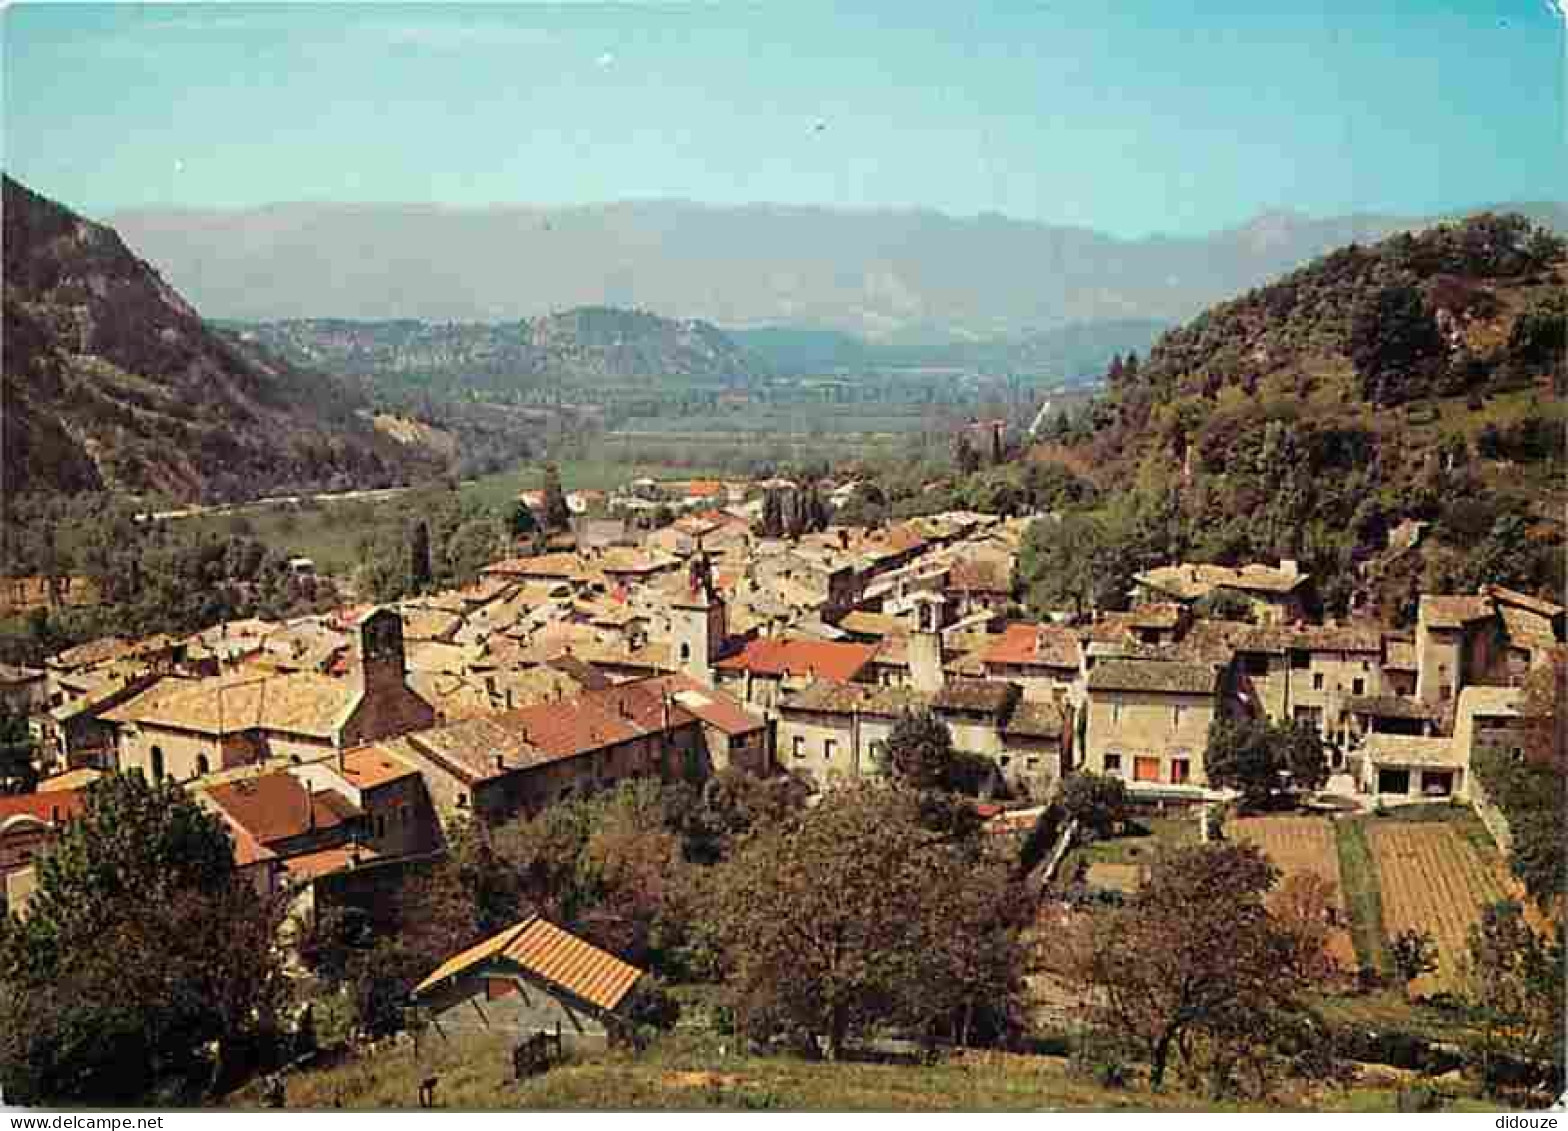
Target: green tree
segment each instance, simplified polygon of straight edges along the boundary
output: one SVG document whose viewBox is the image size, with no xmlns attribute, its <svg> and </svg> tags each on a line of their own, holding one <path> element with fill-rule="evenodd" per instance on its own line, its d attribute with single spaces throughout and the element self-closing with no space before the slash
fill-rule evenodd
<svg viewBox="0 0 1568 1131">
<path fill-rule="evenodd" d="M 894 723 L 880 757 L 883 771 L 917 790 L 935 790 L 951 788 L 957 769 L 957 757 L 948 727 L 931 711 L 906 712 Z"/>
<path fill-rule="evenodd" d="M 1030 609 L 1039 615 L 1066 608 L 1080 614 L 1096 608 L 1119 607 L 1124 603 L 1133 570 L 1127 548 L 1114 542 L 1103 522 L 1090 516 L 1069 514 L 1059 519 L 1039 518 L 1028 526 L 1016 569 Z"/>
<path fill-rule="evenodd" d="M 886 782 L 858 781 L 826 792 L 820 803 L 792 821 L 767 827 L 749 839 L 716 877 L 711 912 L 729 996 L 743 1030 L 758 1038 L 793 1037 L 837 1060 L 855 1036 L 877 1023 L 894 1022 L 956 1031 L 981 1003 L 1001 1013 L 1015 1000 L 1021 960 L 1012 910 L 1020 904 L 1006 883 L 1003 864 L 975 858 L 970 848 L 923 826 L 920 799 L 914 792 Z"/>
<path fill-rule="evenodd" d="M 1199 1040 L 1224 1046 L 1264 1041 L 1283 1028 L 1281 1021 L 1299 1015 L 1319 967 L 1321 939 L 1304 938 L 1269 913 L 1263 899 L 1279 878 L 1277 871 L 1254 845 L 1201 844 L 1172 851 L 1155 864 L 1148 881 L 1125 906 L 1097 912 L 1070 964 L 1078 980 L 1095 993 L 1088 1009 L 1092 1021 L 1141 1046 L 1149 1057 L 1152 1088 L 1161 1089 L 1173 1052 L 1190 1056 Z"/>
<path fill-rule="evenodd" d="M 1429 931 L 1406 929 L 1388 941 L 1389 958 L 1400 981 L 1407 991 L 1411 983 L 1421 976 L 1437 970 L 1437 950 L 1435 940 Z"/>
<path fill-rule="evenodd" d="M 544 473 L 542 526 L 548 531 L 554 532 L 566 529 L 570 522 L 570 512 L 562 486 L 558 466 L 553 462 L 546 465 Z"/>
<path fill-rule="evenodd" d="M 1501 1081 L 1505 1058 L 1538 1067 L 1537 1083 L 1553 1090 L 1560 1088 L 1564 1075 L 1564 952 L 1562 923 L 1555 924 L 1555 935 L 1549 942 L 1530 926 L 1519 902 L 1505 901 L 1489 905 L 1470 931 L 1465 979 L 1467 1003 L 1481 1038 L 1476 1052 L 1482 1079 L 1489 1093 L 1494 1093 Z"/>
<path fill-rule="evenodd" d="M 1432 315 L 1427 310 L 1419 290 L 1407 282 L 1391 283 L 1363 297 L 1353 309 L 1348 352 L 1360 378 L 1363 399 L 1382 405 L 1398 404 L 1424 393 L 1430 370 L 1443 353 L 1443 343 Z"/>
<path fill-rule="evenodd" d="M 430 535 L 428 523 L 422 519 L 418 519 L 410 526 L 408 554 L 409 560 L 409 581 L 412 588 L 417 591 L 422 590 L 430 585 L 432 578 Z"/>
<path fill-rule="evenodd" d="M 39 775 L 35 761 L 37 750 L 25 715 L 10 712 L 0 704 L 0 793 L 29 793 L 36 785 Z"/>
<path fill-rule="evenodd" d="M 242 1053 L 276 1036 L 278 1012 L 287 992 L 276 941 L 283 901 L 264 898 L 233 870 L 232 849 L 222 820 L 204 810 L 171 781 L 152 784 L 133 773 L 111 775 L 90 786 L 82 813 L 37 863 L 37 886 L 26 921 L 11 921 L 0 935 L 0 1067 L 7 1094 L 28 1102 L 124 1102 L 142 1098 L 174 1077 L 190 1095 L 243 1069 Z M 205 1064 L 204 1048 L 216 1041 L 217 1065 Z"/>
<path fill-rule="evenodd" d="M 960 433 L 954 444 L 954 462 L 960 474 L 966 476 L 971 475 L 978 471 L 981 463 L 980 456 L 970 441 L 967 433 Z"/>
<path fill-rule="evenodd" d="M 1120 778 L 1084 772 L 1074 772 L 1062 784 L 1061 804 L 1068 816 L 1079 821 L 1080 827 L 1095 836 L 1102 838 L 1111 836 L 1124 818 L 1129 803 L 1125 784 Z"/>
<path fill-rule="evenodd" d="M 1318 729 L 1310 723 L 1289 722 L 1278 724 L 1260 718 L 1220 716 L 1211 723 L 1205 755 L 1206 770 L 1212 783 L 1240 790 L 1247 807 L 1265 807 L 1279 793 L 1322 788 L 1328 777 L 1328 760 Z"/>
<path fill-rule="evenodd" d="M 785 527 L 781 495 L 777 489 L 769 489 L 764 493 L 759 528 L 760 535 L 765 538 L 775 538 L 784 537 Z"/>
</svg>

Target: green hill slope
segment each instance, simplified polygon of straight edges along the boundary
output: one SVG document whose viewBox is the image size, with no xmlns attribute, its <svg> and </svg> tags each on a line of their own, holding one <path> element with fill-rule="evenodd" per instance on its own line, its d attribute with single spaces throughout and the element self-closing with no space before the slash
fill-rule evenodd
<svg viewBox="0 0 1568 1131">
<path fill-rule="evenodd" d="M 278 490 L 389 485 L 437 462 L 433 454 L 380 436 L 358 412 L 362 400 L 341 384 L 246 349 L 217 333 L 113 232 L 6 178 L 3 183 L 4 239 L 4 479 L 7 493 L 101 490 L 162 494 L 181 500 L 236 498 Z"/>
</svg>

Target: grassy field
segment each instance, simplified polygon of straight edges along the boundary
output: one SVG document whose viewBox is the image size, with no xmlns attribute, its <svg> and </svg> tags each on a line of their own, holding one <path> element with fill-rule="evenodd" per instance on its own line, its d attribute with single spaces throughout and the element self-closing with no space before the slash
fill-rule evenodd
<svg viewBox="0 0 1568 1131">
<path fill-rule="evenodd" d="M 586 1052 L 538 1077 L 514 1083 L 504 1038 L 474 1038 L 448 1043 L 430 1037 L 417 1054 L 408 1046 L 289 1078 L 289 1108 L 381 1110 L 416 1107 L 419 1080 L 438 1076 L 437 1107 L 451 1109 L 607 1110 L 847 1110 L 862 1111 L 1027 1110 L 1130 1111 L 1223 1110 L 1395 1111 L 1398 1087 L 1298 1088 L 1266 1103 L 1219 1103 L 1176 1086 L 1155 1094 L 1142 1087 L 1105 1088 L 1070 1071 L 1064 1058 L 974 1052 L 934 1066 L 815 1062 L 789 1056 L 747 1057 L 723 1051 L 721 1036 L 676 1033 L 643 1052 Z M 259 1092 L 252 1087 L 230 1097 L 231 1107 L 256 1107 Z M 1463 1095 L 1451 1103 L 1458 1110 L 1492 1110 Z"/>
</svg>

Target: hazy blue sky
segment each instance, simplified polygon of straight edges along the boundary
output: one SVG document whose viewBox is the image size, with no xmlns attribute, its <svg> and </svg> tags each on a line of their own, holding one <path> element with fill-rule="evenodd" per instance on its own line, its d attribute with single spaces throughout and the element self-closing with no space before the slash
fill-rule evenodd
<svg viewBox="0 0 1568 1131">
<path fill-rule="evenodd" d="M 1240 223 L 1262 210 L 1425 212 L 1501 200 L 1568 198 L 1563 99 L 1564 21 L 1548 0 L 1347 2 L 1135 0 L 970 5 L 956 0 L 832 6 L 789 0 L 769 4 L 172 6 L 24 5 L 5 11 L 4 166 L 41 192 L 96 215 L 124 206 L 237 205 L 306 200 L 570 203 L 651 197 L 928 208 L 963 215 L 988 211 L 1127 234 L 1204 231 Z"/>
</svg>

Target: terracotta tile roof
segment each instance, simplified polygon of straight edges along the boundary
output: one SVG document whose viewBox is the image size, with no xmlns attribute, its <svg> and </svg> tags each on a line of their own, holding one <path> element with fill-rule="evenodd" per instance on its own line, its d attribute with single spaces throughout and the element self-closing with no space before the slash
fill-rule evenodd
<svg viewBox="0 0 1568 1131">
<path fill-rule="evenodd" d="M 614 1011 L 644 972 L 536 915 L 448 959 L 413 990 L 416 997 L 452 978 L 457 977 L 482 964 L 512 964 L 533 976 L 599 1009 Z"/>
<path fill-rule="evenodd" d="M 234 867 L 245 868 L 256 864 L 278 860 L 277 854 L 265 845 L 224 811 L 209 801 L 207 806 L 216 811 L 228 830 L 233 846 Z"/>
<path fill-rule="evenodd" d="M 961 592 L 1010 593 L 1012 589 L 1010 569 L 1006 562 L 981 558 L 957 561 L 950 567 L 947 585 L 950 590 Z"/>
<path fill-rule="evenodd" d="M 411 744 L 472 784 L 665 732 L 665 701 L 654 681 L 635 681 L 584 693 L 574 699 L 543 703 L 486 717 L 470 719 L 406 736 Z M 671 729 L 694 723 L 696 718 L 677 702 L 669 705 L 668 724 Z"/>
<path fill-rule="evenodd" d="M 586 572 L 584 564 L 575 553 L 553 553 L 542 555 L 514 558 L 498 561 L 484 567 L 481 573 L 486 576 L 544 578 L 567 580 L 578 580 L 585 576 Z"/>
<path fill-rule="evenodd" d="M 309 881 L 325 875 L 353 869 L 359 865 L 372 862 L 380 858 L 380 854 L 369 848 L 355 845 L 331 847 L 286 858 L 283 862 L 283 867 L 292 878 L 302 881 Z"/>
<path fill-rule="evenodd" d="M 826 714 L 867 714 L 882 717 L 896 717 L 907 711 L 920 711 L 930 706 L 930 697 L 912 689 L 817 681 L 780 702 L 780 710 Z"/>
<path fill-rule="evenodd" d="M 340 774 L 346 781 L 360 789 L 369 789 L 417 775 L 418 770 L 382 745 L 372 744 L 349 749 L 343 753 Z"/>
<path fill-rule="evenodd" d="M 65 650 L 50 657 L 48 661 L 52 666 L 67 668 L 91 667 L 132 653 L 136 646 L 131 640 L 117 636 L 110 636 L 87 642 Z"/>
<path fill-rule="evenodd" d="M 246 778 L 211 787 L 205 793 L 231 819 L 262 843 L 267 845 L 312 831 L 331 829 L 362 815 L 362 811 L 345 797 L 328 790 L 310 790 L 294 775 L 285 770 Z"/>
<path fill-rule="evenodd" d="M 1482 587 L 1481 594 L 1492 597 L 1499 605 L 1513 605 L 1549 619 L 1564 615 L 1565 607 L 1554 602 L 1500 586 L 1488 584 Z"/>
<path fill-rule="evenodd" d="M 307 672 L 277 675 L 234 674 L 198 680 L 165 680 L 102 715 L 106 720 L 164 726 L 210 734 L 233 734 L 255 729 L 330 738 L 358 695 L 350 681 Z"/>
<path fill-rule="evenodd" d="M 1458 765 L 1464 760 L 1453 738 L 1398 735 L 1374 732 L 1366 735 L 1362 749 L 1362 756 L 1374 765 L 1415 766 L 1429 766 L 1441 768 Z"/>
<path fill-rule="evenodd" d="M 1090 691 L 1140 691 L 1208 695 L 1214 695 L 1218 674 L 1210 665 L 1172 661 L 1132 659 L 1111 659 L 1098 662 L 1089 673 L 1087 686 Z"/>
<path fill-rule="evenodd" d="M 876 646 L 855 643 L 773 638 L 749 640 L 741 652 L 719 661 L 715 666 L 727 671 L 747 671 L 767 675 L 808 675 L 815 678 L 843 682 L 851 681 L 872 659 L 876 652 Z"/>
<path fill-rule="evenodd" d="M 883 637 L 893 635 L 906 635 L 910 630 L 907 622 L 897 617 L 885 614 L 860 611 L 854 611 L 845 615 L 839 622 L 839 627 L 846 631 L 860 635 Z"/>
<path fill-rule="evenodd" d="M 748 734 L 767 727 L 766 720 L 747 711 L 741 703 L 725 692 L 706 687 L 681 672 L 644 681 L 647 686 L 669 693 L 676 703 L 706 724 L 713 726 L 729 735 Z"/>
<path fill-rule="evenodd" d="M 1436 718 L 1436 712 L 1428 705 L 1418 700 L 1395 695 L 1380 696 L 1346 697 L 1344 709 L 1351 713 L 1368 715 L 1374 717 L 1422 720 Z"/>
<path fill-rule="evenodd" d="M 1065 720 L 1062 713 L 1054 704 L 1021 699 L 1016 704 L 1002 729 L 1003 733 L 1023 737 L 1060 738 L 1065 731 Z"/>
<path fill-rule="evenodd" d="M 939 711 L 950 710 L 975 711 L 997 714 L 1004 712 L 1019 699 L 1020 690 L 1017 684 L 996 680 L 953 679 L 948 681 L 932 696 L 932 707 Z"/>
<path fill-rule="evenodd" d="M 1491 617 L 1496 610 L 1490 597 L 1480 596 L 1422 595 L 1420 599 L 1418 609 L 1419 620 L 1430 627 L 1444 629 L 1459 629 L 1468 623 Z"/>
<path fill-rule="evenodd" d="M 36 788 L 38 793 L 83 790 L 93 782 L 104 776 L 104 771 L 89 767 L 82 767 L 40 780 Z"/>
<path fill-rule="evenodd" d="M 1194 600 L 1218 588 L 1227 588 L 1247 592 L 1283 594 L 1291 592 L 1308 581 L 1308 575 L 1253 563 L 1237 568 L 1207 564 L 1183 563 L 1156 568 L 1134 575 L 1137 583 L 1168 594 L 1182 601 Z"/>
<path fill-rule="evenodd" d="M 78 789 L 65 789 L 21 794 L 0 794 L 0 827 L 15 817 L 28 817 L 51 824 L 70 820 L 80 815 L 85 805 L 85 792 Z"/>
<path fill-rule="evenodd" d="M 1165 629 L 1174 629 L 1180 625 L 1185 616 L 1185 606 L 1175 602 L 1150 602 L 1141 604 L 1125 612 L 1109 612 L 1104 615 L 1104 619 L 1134 627 Z"/>
<path fill-rule="evenodd" d="M 997 640 L 983 654 L 983 660 L 988 664 L 1035 665 L 1076 671 L 1081 665 L 1082 651 L 1078 639 L 1070 630 L 1057 625 L 1013 623 L 1007 626 Z"/>
<path fill-rule="evenodd" d="M 1503 623 L 1505 633 L 1510 643 L 1535 648 L 1550 648 L 1558 641 L 1551 618 L 1521 606 L 1499 602 L 1498 611 Z"/>
</svg>

